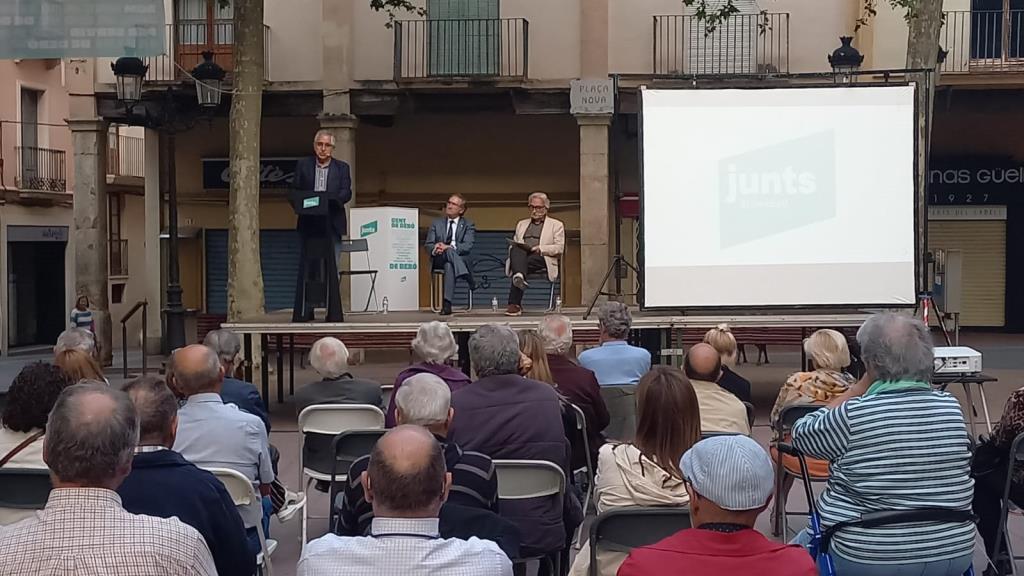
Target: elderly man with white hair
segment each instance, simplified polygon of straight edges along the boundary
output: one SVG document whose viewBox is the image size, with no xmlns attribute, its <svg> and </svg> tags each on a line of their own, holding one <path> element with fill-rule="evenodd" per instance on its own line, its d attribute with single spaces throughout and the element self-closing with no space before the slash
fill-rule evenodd
<svg viewBox="0 0 1024 576">
<path fill-rule="evenodd" d="M 550 372 L 559 392 L 582 411 L 586 420 L 591 462 L 596 462 L 598 450 L 605 440 L 602 432 L 610 423 L 610 416 L 600 392 L 600 387 L 594 372 L 575 363 L 569 356 L 572 349 L 573 339 L 571 320 L 564 315 L 550 314 L 541 319 L 538 325 L 538 333 L 543 341 Z M 582 446 L 576 445 L 573 452 L 573 469 L 586 465 L 585 455 Z"/>
<path fill-rule="evenodd" d="M 308 406 L 326 404 L 366 404 L 376 406 L 383 410 L 383 396 L 380 384 L 371 380 L 355 378 L 347 371 L 349 353 L 344 343 L 334 337 L 325 337 L 316 341 L 311 348 L 309 355 L 310 364 L 321 377 L 321 380 L 301 386 L 293 396 L 297 412 L 301 413 Z"/>
<path fill-rule="evenodd" d="M 530 194 L 528 201 L 531 217 L 519 221 L 516 226 L 515 233 L 510 246 L 506 270 L 512 281 L 505 314 L 509 316 L 519 316 L 522 312 L 522 300 L 525 289 L 528 285 L 526 275 L 536 273 L 546 273 L 549 281 L 554 282 L 559 278 L 559 256 L 563 254 L 565 247 L 564 223 L 548 216 L 550 201 L 545 193 L 537 191 Z"/>
<path fill-rule="evenodd" d="M 628 306 L 618 301 L 608 301 L 600 306 L 598 313 L 600 346 L 586 350 L 579 355 L 579 361 L 582 366 L 594 372 L 600 385 L 609 385 L 638 384 L 640 378 L 651 369 L 651 353 L 646 349 L 630 345 L 627 341 L 632 321 Z"/>
<path fill-rule="evenodd" d="M 405 381 L 416 374 L 429 373 L 437 376 L 447 383 L 451 391 L 454 392 L 470 384 L 471 380 L 464 372 L 446 364 L 457 354 L 457 345 L 450 329 L 446 323 L 437 320 L 420 324 L 415 337 L 411 343 L 411 347 L 416 357 L 420 360 L 406 368 L 396 377 L 389 405 L 386 414 L 386 427 L 390 428 L 396 426 L 396 399 L 398 390 Z"/>
<path fill-rule="evenodd" d="M 426 427 L 442 445 L 448 472 L 452 473 L 452 481 L 446 506 L 453 504 L 497 512 L 497 482 L 494 467 L 490 457 L 478 452 L 465 451 L 454 442 L 447 441 L 448 430 L 455 412 L 451 407 L 451 392 L 445 381 L 433 374 L 421 373 L 408 378 L 394 394 L 397 405 L 397 425 L 411 424 Z M 365 535 L 373 518 L 372 506 L 366 500 L 361 478 L 362 473 L 367 470 L 369 455 L 353 461 L 348 474 L 348 482 L 341 498 L 339 522 L 337 532 L 343 535 L 356 536 Z"/>
</svg>

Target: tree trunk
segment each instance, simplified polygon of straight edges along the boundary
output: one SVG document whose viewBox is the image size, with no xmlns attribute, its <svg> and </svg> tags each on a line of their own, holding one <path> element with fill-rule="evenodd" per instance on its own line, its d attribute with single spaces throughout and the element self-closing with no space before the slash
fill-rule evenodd
<svg viewBox="0 0 1024 576">
<path fill-rule="evenodd" d="M 918 270 L 919 288 L 923 290 L 928 288 L 926 255 L 927 251 L 927 176 L 933 103 L 937 70 L 937 59 L 939 47 L 940 30 L 942 25 L 943 0 L 917 0 L 908 22 L 909 26 L 907 57 L 907 69 L 924 69 L 931 72 L 910 74 L 910 79 L 917 83 L 917 158 L 915 175 L 917 195 L 916 200 L 918 223 L 916 234 L 919 255 Z"/>
<path fill-rule="evenodd" d="M 230 188 L 228 250 L 228 319 L 234 321 L 264 312 L 264 290 L 260 260 L 259 237 L 260 186 L 259 175 L 261 120 L 261 103 L 264 71 L 263 0 L 234 0 L 235 37 L 234 52 L 234 77 L 229 126 L 230 152 Z"/>
</svg>

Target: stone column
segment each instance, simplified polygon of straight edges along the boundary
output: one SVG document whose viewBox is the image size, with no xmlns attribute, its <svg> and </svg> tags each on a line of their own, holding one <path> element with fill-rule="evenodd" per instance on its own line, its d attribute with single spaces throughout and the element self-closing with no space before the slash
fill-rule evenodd
<svg viewBox="0 0 1024 576">
<path fill-rule="evenodd" d="M 161 250 L 162 210 L 160 156 L 160 133 L 151 129 L 146 129 L 144 136 L 144 212 L 145 293 L 145 298 L 148 302 L 147 319 L 147 332 L 145 336 L 145 353 L 154 355 L 160 354 L 162 347 L 161 342 L 163 317 L 161 313 L 164 292 L 163 287 Z"/>
<path fill-rule="evenodd" d="M 73 201 L 76 300 L 78 295 L 86 295 L 92 307 L 102 365 L 109 366 L 112 361 L 112 329 L 109 308 L 108 283 L 108 209 L 106 189 L 107 141 L 108 124 L 100 118 L 87 119 L 74 119 L 68 121 L 72 134 L 75 181 Z"/>
<path fill-rule="evenodd" d="M 613 213 L 610 209 L 611 195 L 609 188 L 609 135 L 610 115 L 576 115 L 580 131 L 580 201 L 581 261 L 587 264 L 581 267 L 581 294 L 583 303 L 587 303 L 597 291 L 602 290 L 601 281 L 609 265 L 609 222 Z"/>
</svg>

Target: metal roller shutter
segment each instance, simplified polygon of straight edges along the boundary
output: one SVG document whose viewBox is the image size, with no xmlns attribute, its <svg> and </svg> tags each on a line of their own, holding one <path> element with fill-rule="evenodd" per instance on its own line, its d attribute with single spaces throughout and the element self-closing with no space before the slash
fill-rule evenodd
<svg viewBox="0 0 1024 576">
<path fill-rule="evenodd" d="M 1005 323 L 1006 247 L 1006 221 L 975 221 L 931 220 L 929 224 L 929 249 L 960 249 L 963 253 L 963 296 L 961 320 L 961 326 L 1000 327 Z"/>
<path fill-rule="evenodd" d="M 268 312 L 281 309 L 292 309 L 299 256 L 298 236 L 294 230 L 260 230 L 260 248 L 264 287 L 265 308 Z M 225 314 L 227 310 L 227 230 L 206 230 L 206 312 L 213 314 Z"/>
<path fill-rule="evenodd" d="M 474 309 L 490 309 L 492 297 L 497 297 L 500 311 L 506 307 L 511 280 L 505 276 L 505 261 L 508 251 L 507 239 L 513 235 L 513 231 L 483 232 L 478 231 L 473 248 L 471 268 L 478 284 L 478 288 L 474 293 Z M 529 287 L 524 294 L 523 305 L 526 310 L 546 309 L 549 305 L 550 283 L 547 279 L 531 278 Z M 457 282 L 453 306 L 464 307 L 468 299 L 468 286 L 462 282 Z M 561 287 L 556 283 L 556 297 Z"/>
</svg>

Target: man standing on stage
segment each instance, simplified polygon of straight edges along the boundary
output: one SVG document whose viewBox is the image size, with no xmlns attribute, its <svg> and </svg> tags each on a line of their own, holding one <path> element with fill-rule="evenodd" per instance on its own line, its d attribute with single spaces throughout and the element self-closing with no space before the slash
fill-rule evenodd
<svg viewBox="0 0 1024 576">
<path fill-rule="evenodd" d="M 301 158 L 296 162 L 293 186 L 295 190 L 306 192 L 324 192 L 328 199 L 327 231 L 324 230 L 325 223 L 322 215 L 298 215 L 297 228 L 303 247 L 306 239 L 328 234 L 334 246 L 334 268 L 336 272 L 342 237 L 346 234 L 347 228 L 345 206 L 352 196 L 350 169 L 348 163 L 332 158 L 335 145 L 335 138 L 329 131 L 319 130 L 314 137 L 314 156 Z M 299 275 L 293 321 L 299 322 L 312 320 L 313 316 L 312 306 L 305 302 L 303 284 L 306 271 L 304 254 L 299 267 Z M 339 283 L 335 272 L 333 279 L 326 279 L 328 287 Z"/>
<path fill-rule="evenodd" d="M 521 304 L 524 291 L 528 285 L 525 275 L 546 272 L 550 282 L 555 282 L 559 276 L 559 256 L 565 251 L 564 223 L 554 218 L 546 217 L 551 203 L 544 192 L 533 192 L 529 197 L 529 206 L 531 217 L 518 222 L 509 252 L 509 259 L 507 263 L 507 273 L 513 278 L 505 316 L 519 316 L 522 312 Z"/>
<path fill-rule="evenodd" d="M 464 216 L 466 206 L 464 198 L 459 194 L 452 194 L 447 201 L 444 217 L 434 220 L 429 229 L 426 237 L 425 248 L 432 257 L 432 270 L 443 269 L 443 303 L 441 314 L 446 316 L 451 314 L 456 279 L 463 279 L 472 286 L 473 282 L 472 274 L 464 259 L 471 251 L 475 240 L 475 224 Z"/>
</svg>

